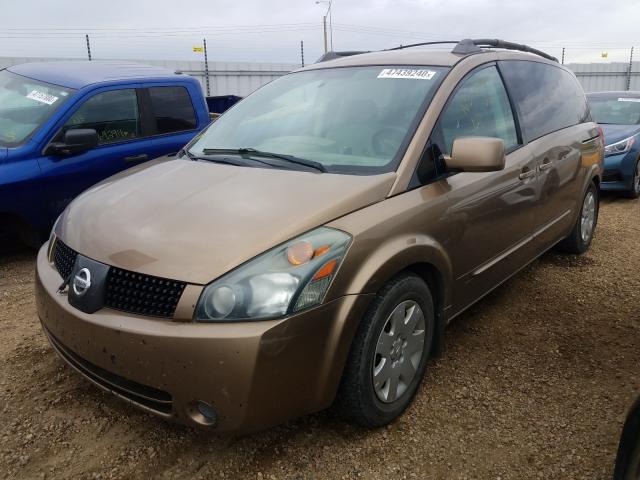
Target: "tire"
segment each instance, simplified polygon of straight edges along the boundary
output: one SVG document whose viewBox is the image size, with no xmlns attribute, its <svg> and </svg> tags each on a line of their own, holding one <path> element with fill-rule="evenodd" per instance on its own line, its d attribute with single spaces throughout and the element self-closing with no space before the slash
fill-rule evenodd
<svg viewBox="0 0 640 480">
<path fill-rule="evenodd" d="M 412 274 L 402 274 L 386 284 L 373 300 L 360 324 L 352 344 L 335 402 L 338 412 L 343 418 L 365 427 L 374 428 L 388 424 L 402 413 L 411 402 L 422 380 L 433 341 L 435 326 L 434 306 L 431 293 L 423 280 Z"/>
<path fill-rule="evenodd" d="M 632 181 L 632 185 L 631 189 L 623 193 L 623 196 L 627 198 L 634 199 L 640 197 L 640 159 L 636 161 L 634 169 L 634 176 Z"/>
<path fill-rule="evenodd" d="M 640 478 L 640 399 L 638 399 L 632 407 L 623 427 L 618 447 L 615 463 L 613 480 L 636 480 Z"/>
<path fill-rule="evenodd" d="M 589 186 L 583 198 L 581 205 L 580 213 L 572 230 L 569 236 L 559 243 L 559 249 L 564 252 L 575 254 L 581 254 L 585 252 L 589 249 L 597 223 L 599 208 L 599 193 L 596 185 L 592 182 Z M 591 227 L 583 225 L 585 222 L 589 223 Z M 593 202 L 587 200 L 591 197 Z"/>
</svg>

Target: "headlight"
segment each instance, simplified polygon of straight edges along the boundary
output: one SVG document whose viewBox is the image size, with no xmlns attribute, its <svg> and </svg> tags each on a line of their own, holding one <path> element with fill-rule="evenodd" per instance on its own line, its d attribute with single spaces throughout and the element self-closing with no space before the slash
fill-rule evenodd
<svg viewBox="0 0 640 480">
<path fill-rule="evenodd" d="M 615 143 L 605 146 L 605 156 L 615 155 L 625 153 L 629 151 L 634 143 L 635 139 L 635 136 L 632 136 L 625 139 Z"/>
<path fill-rule="evenodd" d="M 275 318 L 306 309 L 321 303 L 351 241 L 351 236 L 341 231 L 325 227 L 321 227 L 291 240 L 251 260 L 206 286 L 201 295 L 195 310 L 195 321 L 214 321 L 253 320 Z"/>
<path fill-rule="evenodd" d="M 56 227 L 60 219 L 61 215 L 60 215 L 55 221 L 50 233 L 47 249 L 47 257 L 49 261 L 49 262 L 53 262 L 53 247 L 55 243 L 56 238 L 56 234 L 55 233 Z"/>
</svg>

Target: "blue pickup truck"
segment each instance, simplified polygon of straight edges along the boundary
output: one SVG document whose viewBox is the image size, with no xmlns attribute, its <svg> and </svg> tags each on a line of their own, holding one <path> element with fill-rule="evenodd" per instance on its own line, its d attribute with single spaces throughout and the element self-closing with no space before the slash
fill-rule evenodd
<svg viewBox="0 0 640 480">
<path fill-rule="evenodd" d="M 59 214 L 74 197 L 90 186 L 120 171 L 153 158 L 177 152 L 210 122 L 210 116 L 199 82 L 192 77 L 154 66 L 118 62 L 74 61 L 31 63 L 13 66 L 0 71 L 0 230 L 14 230 L 26 244 L 38 245 Z"/>
</svg>

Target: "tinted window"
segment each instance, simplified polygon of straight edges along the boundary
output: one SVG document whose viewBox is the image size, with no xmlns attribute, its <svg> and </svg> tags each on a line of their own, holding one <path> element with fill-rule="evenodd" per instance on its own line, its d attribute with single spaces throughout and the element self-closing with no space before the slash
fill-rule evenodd
<svg viewBox="0 0 640 480">
<path fill-rule="evenodd" d="M 464 79 L 447 104 L 438 122 L 441 136 L 447 153 L 451 152 L 453 142 L 457 137 L 476 136 L 496 137 L 503 140 L 507 151 L 518 144 L 517 135 L 514 119 L 506 91 L 497 69 L 493 67 L 488 67 L 474 73 Z"/>
<path fill-rule="evenodd" d="M 82 105 L 65 124 L 63 131 L 76 128 L 91 128 L 97 131 L 100 145 L 138 138 L 140 134 L 140 122 L 138 112 L 137 96 L 135 89 L 125 89 L 104 92 L 93 96 Z"/>
<path fill-rule="evenodd" d="M 183 87 L 155 87 L 149 88 L 149 92 L 156 123 L 156 133 L 169 133 L 179 131 L 195 129 L 197 125 L 195 114 L 188 91 Z"/>
<path fill-rule="evenodd" d="M 588 121 L 589 115 L 585 97 L 581 87 L 575 77 L 568 72 L 552 65 L 528 61 L 505 61 L 500 63 L 501 70 L 522 116 L 522 125 L 525 137 L 530 141 L 554 131 Z"/>
</svg>

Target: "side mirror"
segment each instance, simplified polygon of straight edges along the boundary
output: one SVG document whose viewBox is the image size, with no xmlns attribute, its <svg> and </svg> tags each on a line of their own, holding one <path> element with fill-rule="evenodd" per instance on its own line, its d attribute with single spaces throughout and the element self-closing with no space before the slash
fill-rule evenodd
<svg viewBox="0 0 640 480">
<path fill-rule="evenodd" d="M 456 170 L 460 170 L 468 172 L 483 172 L 498 171 L 504 169 L 505 165 L 504 143 L 502 139 L 491 137 L 462 137 L 454 139 L 451 157 L 445 157 L 445 162 L 448 168 Z"/>
<path fill-rule="evenodd" d="M 65 156 L 84 152 L 98 146 L 98 135 L 95 129 L 70 129 L 65 132 L 63 142 L 55 142 L 50 144 L 47 150 L 49 154 Z"/>
</svg>

